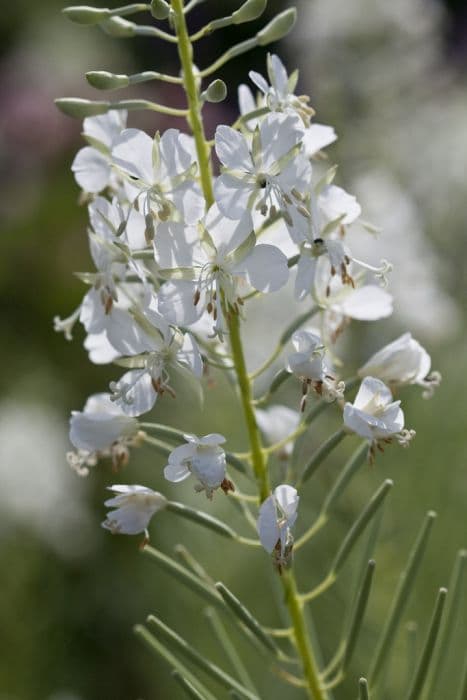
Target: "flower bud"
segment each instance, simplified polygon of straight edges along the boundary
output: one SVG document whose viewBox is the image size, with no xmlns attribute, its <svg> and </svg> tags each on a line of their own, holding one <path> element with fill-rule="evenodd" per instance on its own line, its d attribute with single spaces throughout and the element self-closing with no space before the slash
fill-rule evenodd
<svg viewBox="0 0 467 700">
<path fill-rule="evenodd" d="M 94 25 L 106 19 L 110 16 L 110 10 L 106 8 L 98 8 L 87 6 L 71 6 L 63 9 L 62 12 L 73 22 L 83 25 Z"/>
<path fill-rule="evenodd" d="M 152 0 L 150 5 L 151 13 L 154 18 L 159 20 L 163 20 L 167 19 L 170 13 L 170 5 L 164 0 Z"/>
<path fill-rule="evenodd" d="M 86 73 L 86 78 L 89 84 L 95 88 L 101 90 L 113 90 L 126 87 L 130 84 L 128 75 L 119 74 L 115 74 L 105 71 L 91 71 Z"/>
<path fill-rule="evenodd" d="M 295 8 L 290 8 L 275 16 L 256 36 L 257 42 L 259 46 L 264 46 L 268 44 L 279 40 L 288 34 L 295 24 L 297 12 Z"/>
<path fill-rule="evenodd" d="M 221 79 L 216 79 L 209 85 L 206 91 L 204 91 L 203 96 L 206 101 L 213 103 L 217 103 L 222 102 L 225 98 L 227 94 L 227 87 L 225 83 Z"/>
<path fill-rule="evenodd" d="M 135 29 L 136 25 L 132 22 L 126 20 L 118 16 L 110 17 L 101 22 L 100 25 L 104 32 L 111 36 L 118 38 L 123 38 L 132 37 L 136 35 Z"/>
<path fill-rule="evenodd" d="M 76 118 L 83 118 L 107 113 L 110 106 L 109 102 L 101 101 L 91 101 L 86 99 L 76 98 L 60 98 L 55 100 L 56 105 L 60 111 L 69 116 Z"/>
<path fill-rule="evenodd" d="M 264 11 L 267 5 L 267 0 L 247 0 L 239 9 L 232 13 L 231 17 L 232 17 L 233 24 L 239 24 L 253 20 L 259 17 Z"/>
</svg>

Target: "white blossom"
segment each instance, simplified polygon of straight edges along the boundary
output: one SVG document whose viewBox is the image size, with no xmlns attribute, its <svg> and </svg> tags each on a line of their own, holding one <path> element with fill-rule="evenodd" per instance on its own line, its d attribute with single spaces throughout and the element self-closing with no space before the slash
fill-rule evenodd
<svg viewBox="0 0 467 700">
<path fill-rule="evenodd" d="M 289 354 L 286 361 L 286 369 L 297 376 L 303 382 L 303 392 L 305 397 L 310 386 L 327 401 L 333 401 L 338 398 L 342 398 L 345 387 L 344 383 L 336 380 L 332 373 L 332 369 L 326 356 L 326 350 L 319 335 L 307 330 L 295 331 L 292 337 L 295 352 Z M 302 401 L 302 411 L 304 408 L 304 401 Z"/>
<path fill-rule="evenodd" d="M 276 291 L 286 283 L 289 274 L 286 256 L 275 246 L 257 243 L 250 214 L 246 212 L 241 219 L 235 221 L 222 215 L 217 205 L 212 205 L 199 227 L 190 226 L 169 222 L 160 226 L 154 242 L 156 260 L 162 269 L 161 273 L 170 279 L 162 287 L 159 294 L 159 309 L 166 318 L 179 325 L 190 325 L 199 319 L 206 309 L 213 317 L 215 333 L 221 337 L 226 329 L 224 309 L 232 308 L 236 313 L 241 302 L 242 289 L 247 292 L 246 283 L 255 289 L 264 293 Z"/>
<path fill-rule="evenodd" d="M 294 194 L 303 192 L 308 188 L 311 176 L 311 167 L 308 160 L 300 152 L 304 129 L 301 120 L 295 115 L 271 113 L 265 117 L 255 131 L 252 137 L 243 135 L 230 127 L 222 125 L 217 128 L 215 138 L 216 152 L 223 166 L 221 175 L 216 180 L 214 189 L 217 204 L 224 215 L 233 219 L 240 219 L 247 209 L 251 210 L 255 208 L 265 216 L 280 211 L 286 220 L 292 225 L 289 207 L 300 206 L 300 200 L 294 199 Z"/>
<path fill-rule="evenodd" d="M 113 145 L 126 125 L 127 112 L 123 110 L 114 110 L 105 114 L 84 119 L 83 126 L 83 135 L 90 145 L 83 148 L 77 153 L 71 168 L 77 182 L 84 191 L 90 193 L 98 193 L 103 191 L 107 186 L 116 184 L 112 169 L 111 153 Z"/>
<path fill-rule="evenodd" d="M 279 566 L 286 565 L 289 559 L 293 543 L 291 529 L 294 525 L 298 515 L 297 511 L 299 500 L 298 492 L 295 488 L 286 484 L 281 484 L 275 488 L 272 494 L 261 505 L 257 522 L 257 529 L 262 546 L 270 553 L 275 553 L 276 560 Z"/>
<path fill-rule="evenodd" d="M 193 223 L 201 217 L 204 211 L 204 200 L 199 187 L 194 178 L 197 166 L 192 138 L 174 129 L 168 129 L 161 137 L 158 133 L 153 139 L 143 131 L 136 129 L 125 129 L 114 145 L 112 152 L 113 162 L 126 177 L 126 185 L 129 200 L 137 205 L 149 223 L 156 221 L 163 221 L 177 217 L 188 223 Z"/>
<path fill-rule="evenodd" d="M 360 378 L 370 375 L 378 378 L 392 386 L 397 386 L 411 384 L 416 384 L 425 388 L 424 397 L 428 397 L 432 395 L 435 387 L 439 385 L 441 377 L 437 371 L 430 374 L 431 364 L 431 358 L 425 349 L 409 333 L 404 334 L 375 353 L 358 371 Z"/>
<path fill-rule="evenodd" d="M 225 451 L 221 446 L 227 440 L 220 434 L 209 434 L 200 438 L 195 435 L 185 434 L 186 443 L 176 448 L 170 453 L 167 465 L 164 470 L 164 476 L 171 482 L 178 483 L 193 474 L 198 481 L 195 487 L 195 491 L 205 491 L 207 497 L 211 500 L 214 490 L 221 488 L 227 492 L 233 488 L 231 483 L 226 478 L 226 462 Z"/>
<path fill-rule="evenodd" d="M 357 434 L 373 443 L 381 440 L 386 441 L 394 436 L 403 446 L 415 435 L 414 431 L 404 430 L 404 415 L 400 405 L 400 401 L 394 401 L 390 389 L 379 379 L 367 375 L 363 380 L 353 404 L 349 402 L 345 403 L 343 416 L 345 425 L 348 430 Z"/>
<path fill-rule="evenodd" d="M 113 485 L 107 488 L 118 495 L 105 501 L 104 505 L 114 509 L 109 512 L 102 526 L 113 534 L 122 534 L 133 535 L 144 532 L 147 540 L 149 537 L 147 530 L 150 520 L 156 512 L 165 508 L 167 504 L 167 500 L 162 494 L 151 489 L 140 485 Z"/>
<path fill-rule="evenodd" d="M 190 335 L 170 326 L 157 310 L 157 298 L 153 296 L 146 301 L 145 305 L 138 309 L 134 308 L 129 312 L 116 310 L 113 323 L 107 330 L 107 335 L 111 345 L 115 348 L 121 357 L 117 364 L 131 368 L 118 381 L 111 383 L 112 398 L 127 416 L 137 416 L 150 410 L 154 405 L 158 396 L 167 393 L 175 397 L 175 393 L 170 383 L 171 374 L 179 375 L 186 385 L 198 389 L 203 367 L 200 353 L 195 339 Z"/>
<path fill-rule="evenodd" d="M 292 112 L 297 114 L 301 117 L 305 124 L 309 122 L 310 116 L 314 115 L 314 110 L 308 106 L 309 97 L 305 96 L 296 96 L 294 93 L 298 79 L 298 71 L 294 71 L 289 77 L 284 65 L 277 55 L 273 54 L 268 54 L 267 59 L 267 71 L 270 83 L 270 86 L 263 76 L 254 71 L 250 71 L 249 76 L 252 81 L 264 95 L 265 101 L 269 109 L 273 112 Z"/>
</svg>

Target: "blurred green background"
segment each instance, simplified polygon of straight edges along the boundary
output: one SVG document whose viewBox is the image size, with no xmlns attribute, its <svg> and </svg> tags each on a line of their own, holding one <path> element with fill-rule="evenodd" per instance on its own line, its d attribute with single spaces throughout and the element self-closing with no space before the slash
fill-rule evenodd
<svg viewBox="0 0 467 700">
<path fill-rule="evenodd" d="M 105 390 L 116 369 L 90 365 L 79 328 L 72 344 L 53 332 L 53 315 L 66 316 L 77 306 L 85 289 L 72 272 L 91 269 L 86 240 L 86 212 L 68 166 L 80 144 L 80 125 L 55 111 L 54 96 L 95 96 L 82 77 L 90 69 L 130 72 L 145 69 L 175 70 L 173 52 L 150 40 L 113 41 L 94 30 L 71 25 L 59 14 L 64 3 L 49 0 L 34 4 L 21 0 L 3 7 L 0 17 L 0 150 L 2 358 L 0 416 L 0 700 L 149 700 L 181 697 L 166 667 L 150 654 L 132 634 L 132 626 L 154 611 L 219 663 L 224 663 L 200 602 L 139 554 L 137 538 L 112 537 L 101 528 L 105 487 L 115 481 L 143 483 L 192 504 L 201 504 L 190 483 L 170 488 L 161 477 L 162 460 L 146 449 L 134 450 L 129 467 L 116 477 L 104 462 L 84 481 L 71 472 L 65 460 L 68 412 L 82 407 L 88 394 Z M 465 457 L 467 409 L 465 183 L 467 124 L 466 62 L 467 20 L 463 2 L 437 3 L 419 0 L 303 0 L 297 3 L 301 18 L 293 35 L 276 49 L 290 68 L 300 67 L 300 92 L 309 93 L 319 122 L 335 126 L 340 138 L 328 151 L 331 162 L 339 162 L 338 182 L 360 197 L 365 217 L 384 230 L 381 241 L 369 243 L 372 258 L 386 257 L 395 264 L 391 287 L 397 307 L 392 321 L 354 327 L 347 350 L 355 368 L 372 352 L 407 329 L 428 348 L 445 380 L 432 401 L 424 401 L 416 389 L 402 393 L 407 424 L 418 431 L 410 450 L 390 449 L 371 467 L 364 467 L 336 511 L 333 521 L 296 561 L 301 580 L 311 587 L 320 581 L 335 550 L 364 501 L 386 476 L 395 480 L 376 554 L 376 580 L 364 631 L 348 680 L 335 694 L 336 700 L 355 697 L 356 679 L 364 674 L 400 571 L 425 512 L 432 507 L 439 513 L 429 549 L 405 618 L 419 623 L 419 644 L 425 634 L 438 587 L 447 584 L 457 550 L 466 546 L 467 465 Z M 267 556 L 242 550 L 163 513 L 153 520 L 152 543 L 169 554 L 178 542 L 184 543 L 215 579 L 222 579 L 268 624 L 280 624 L 280 603 Z M 247 449 L 236 400 L 224 377 L 212 374 L 203 415 L 192 399 L 159 402 L 154 419 L 200 434 L 217 431 L 227 435 L 230 449 Z M 345 567 L 339 581 L 312 610 L 326 660 L 333 654 L 354 571 L 351 565 Z M 264 331 L 278 337 L 290 310 L 288 293 L 271 302 L 256 305 L 248 333 L 249 361 L 254 366 L 269 353 Z M 221 74 L 230 86 L 229 103 L 206 108 L 209 131 L 234 117 L 237 84 L 247 81 L 249 68 L 265 73 L 265 54 L 262 50 L 229 64 Z M 297 529 L 306 529 L 339 465 L 352 447 L 350 437 L 310 484 L 303 495 Z M 449 654 L 443 698 L 454 697 L 467 644 L 465 602 Z M 402 629 L 381 700 L 397 698 L 411 670 Z M 202 66 L 233 42 L 247 37 L 253 28 L 246 25 L 214 35 L 196 56 Z M 302 447 L 305 455 L 338 425 L 332 409 L 318 419 Z M 278 679 L 260 665 L 259 685 L 265 697 L 301 697 Z M 129 122 L 152 131 L 178 125 L 168 119 L 142 115 Z M 235 509 L 220 495 L 211 507 L 217 516 L 240 525 Z M 219 2 L 204 2 L 193 14 L 194 25 L 219 14 Z M 297 386 L 290 387 L 277 398 L 293 408 L 298 403 Z M 253 669 L 262 662 L 235 636 L 247 664 Z M 156 99 L 180 103 L 179 92 L 165 89 Z M 268 15 L 289 4 L 270 1 Z M 240 3 L 222 2 L 222 13 Z M 143 94 L 152 97 L 156 88 L 150 86 Z"/>
</svg>

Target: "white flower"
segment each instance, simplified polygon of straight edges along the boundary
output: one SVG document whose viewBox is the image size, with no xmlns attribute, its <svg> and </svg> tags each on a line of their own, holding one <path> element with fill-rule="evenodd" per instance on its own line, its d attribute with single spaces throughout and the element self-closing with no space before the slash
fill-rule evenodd
<svg viewBox="0 0 467 700">
<path fill-rule="evenodd" d="M 67 458 L 71 466 L 81 475 L 87 475 L 89 466 L 95 465 L 100 457 L 110 456 L 116 468 L 120 467 L 128 461 L 128 447 L 138 433 L 139 425 L 135 419 L 127 416 L 110 399 L 110 394 L 102 393 L 89 396 L 83 411 L 73 411 L 70 420 L 70 440 L 78 452 L 68 453 Z"/>
<path fill-rule="evenodd" d="M 296 115 L 271 113 L 265 117 L 255 131 L 252 137 L 243 135 L 230 127 L 222 125 L 217 128 L 215 138 L 216 152 L 224 168 L 222 174 L 217 178 L 214 188 L 217 204 L 224 215 L 233 219 L 240 219 L 246 211 L 255 208 L 265 216 L 280 211 L 287 222 L 292 225 L 289 207 L 300 206 L 300 200 L 294 200 L 294 194 L 303 192 L 308 188 L 311 176 L 311 167 L 307 158 L 300 154 L 301 144 L 304 129 L 300 119 Z"/>
<path fill-rule="evenodd" d="M 174 373 L 181 377 L 187 385 L 198 390 L 203 367 L 200 353 L 194 338 L 188 333 L 183 334 L 180 330 L 172 328 L 156 309 L 158 300 L 151 296 L 141 308 L 134 308 L 129 312 L 116 310 L 114 322 L 107 330 L 107 336 L 110 343 L 119 353 L 122 358 L 117 364 L 131 368 L 118 381 L 110 383 L 112 398 L 127 416 L 137 416 L 147 412 L 153 407 L 158 397 L 166 392 L 175 398 L 175 393 L 170 384 L 170 374 Z"/>
<path fill-rule="evenodd" d="M 270 553 L 275 553 L 276 560 L 279 566 L 288 564 L 293 543 L 293 538 L 290 531 L 296 521 L 299 498 L 297 491 L 294 487 L 283 484 L 276 487 L 272 495 L 265 500 L 261 505 L 257 522 L 257 529 L 262 546 Z"/>
<path fill-rule="evenodd" d="M 304 400 L 310 386 L 327 401 L 332 401 L 343 397 L 345 386 L 343 382 L 335 380 L 331 373 L 331 368 L 326 357 L 326 351 L 321 339 L 317 334 L 306 330 L 295 331 L 292 337 L 292 342 L 295 348 L 296 352 L 289 354 L 286 364 L 286 369 L 297 376 L 302 381 L 304 398 L 300 409 L 304 410 Z"/>
<path fill-rule="evenodd" d="M 115 110 L 103 115 L 85 118 L 83 124 L 83 135 L 90 145 L 83 148 L 78 152 L 71 167 L 75 177 L 76 181 L 85 192 L 94 193 L 100 192 L 110 185 L 114 184 L 111 157 L 112 148 L 126 124 L 127 112 L 123 110 Z"/>
<path fill-rule="evenodd" d="M 214 490 L 220 487 L 226 492 L 233 489 L 232 484 L 226 478 L 226 462 L 225 453 L 221 445 L 225 443 L 225 438 L 218 434 L 209 434 L 200 438 L 194 435 L 186 434 L 187 443 L 175 448 L 169 456 L 168 463 L 164 470 L 164 475 L 167 480 L 176 483 L 182 481 L 192 474 L 197 478 L 199 483 L 195 487 L 196 491 L 205 491 L 207 497 L 211 500 Z"/>
<path fill-rule="evenodd" d="M 217 206 L 213 204 L 198 228 L 170 222 L 160 225 L 154 243 L 156 260 L 162 268 L 161 273 L 170 280 L 162 286 L 159 295 L 159 309 L 166 318 L 179 325 L 190 325 L 199 319 L 205 310 L 214 317 L 214 332 L 221 337 L 225 330 L 222 299 L 225 307 L 238 311 L 238 304 L 242 305 L 240 284 L 247 282 L 254 288 L 264 293 L 276 291 L 287 282 L 289 272 L 286 258 L 276 246 L 264 244 L 257 245 L 250 214 L 246 212 L 241 219 L 235 221 L 222 215 Z"/>
<path fill-rule="evenodd" d="M 394 401 L 390 389 L 379 379 L 367 376 L 362 382 L 353 404 L 347 402 L 344 407 L 343 417 L 345 426 L 351 431 L 374 443 L 380 440 L 386 441 L 395 436 L 400 444 L 405 445 L 415 435 L 414 431 L 404 430 L 404 415 L 400 405 L 400 401 Z"/>
<path fill-rule="evenodd" d="M 306 124 L 309 122 L 310 116 L 314 115 L 314 110 L 308 106 L 309 96 L 296 96 L 294 92 L 298 79 L 298 71 L 294 71 L 289 77 L 283 64 L 277 55 L 272 54 L 268 54 L 267 59 L 267 71 L 270 82 L 270 86 L 267 82 L 260 74 L 254 71 L 250 71 L 249 76 L 252 81 L 260 90 L 263 94 L 267 105 L 272 112 L 293 112 L 298 114 Z"/>
<path fill-rule="evenodd" d="M 133 535 L 144 532 L 148 539 L 147 527 L 152 516 L 158 511 L 166 507 L 168 501 L 162 494 L 151 489 L 140 485 L 113 485 L 107 488 L 114 492 L 116 496 L 105 501 L 104 505 L 116 509 L 109 512 L 102 526 L 113 534 L 124 534 Z"/>
<path fill-rule="evenodd" d="M 273 444 L 285 439 L 297 428 L 300 421 L 300 416 L 299 412 L 282 405 L 273 405 L 264 410 L 260 409 L 255 410 L 256 421 L 268 444 Z M 287 458 L 291 455 L 294 443 L 290 442 L 281 449 L 280 455 Z"/>
<path fill-rule="evenodd" d="M 374 354 L 358 371 L 360 378 L 369 375 L 376 377 L 393 386 L 412 384 L 417 384 L 425 388 L 424 397 L 432 396 L 435 387 L 439 385 L 441 378 L 437 371 L 430 374 L 431 358 L 424 348 L 413 338 L 410 333 L 406 333 L 384 347 Z"/>
<path fill-rule="evenodd" d="M 196 167 L 196 158 L 193 143 L 193 139 L 175 129 L 169 129 L 160 137 L 158 133 L 153 139 L 143 131 L 136 129 L 127 129 L 121 133 L 112 150 L 113 163 L 127 176 L 126 186 L 130 201 L 135 201 L 146 218 L 163 221 L 177 216 L 187 223 L 195 223 L 204 213 L 204 200 L 200 189 L 194 178 Z"/>
</svg>

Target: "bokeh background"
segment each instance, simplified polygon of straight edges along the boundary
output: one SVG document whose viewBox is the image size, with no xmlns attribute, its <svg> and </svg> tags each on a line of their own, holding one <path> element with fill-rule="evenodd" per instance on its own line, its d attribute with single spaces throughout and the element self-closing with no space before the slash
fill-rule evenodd
<svg viewBox="0 0 467 700">
<path fill-rule="evenodd" d="M 114 538 L 100 528 L 105 488 L 116 479 L 105 462 L 82 480 L 66 466 L 67 421 L 70 410 L 82 408 L 88 394 L 104 390 L 116 371 L 89 364 L 79 329 L 72 344 L 53 332 L 52 316 L 70 314 L 85 290 L 73 272 L 90 269 L 86 237 L 86 213 L 68 166 L 81 143 L 79 124 L 55 111 L 52 100 L 57 96 L 96 97 L 82 77 L 87 70 L 102 69 L 127 73 L 144 69 L 175 70 L 173 52 L 152 40 L 111 40 L 96 29 L 74 26 L 61 16 L 62 1 L 17 2 L 4 5 L 0 14 L 0 193 L 2 232 L 0 238 L 1 335 L 0 412 L 0 700 L 139 700 L 181 698 L 166 667 L 148 652 L 132 634 L 132 626 L 153 611 L 182 632 L 200 650 L 223 662 L 200 602 L 139 554 L 136 538 Z M 457 550 L 467 545 L 466 509 L 467 497 L 466 433 L 467 393 L 466 310 L 467 251 L 465 229 L 467 138 L 467 14 L 464 1 L 396 0 L 300 0 L 300 21 L 292 36 L 275 49 L 291 68 L 300 67 L 300 92 L 310 94 L 320 122 L 334 125 L 340 138 L 328 151 L 331 161 L 339 163 L 338 182 L 359 196 L 366 218 L 384 229 L 380 240 L 361 243 L 395 264 L 391 285 L 397 308 L 391 321 L 357 326 L 347 347 L 354 368 L 382 344 L 408 329 L 429 349 L 445 380 L 432 401 L 423 401 L 418 390 L 403 392 L 407 423 L 418 431 L 410 450 L 391 449 L 371 468 L 364 468 L 336 510 L 334 519 L 298 564 L 302 577 L 312 585 L 321 580 L 334 550 L 366 498 L 386 476 L 395 480 L 376 554 L 376 580 L 361 642 L 347 682 L 335 695 L 336 700 L 354 697 L 358 675 L 364 674 L 398 576 L 425 512 L 432 507 L 439 513 L 431 541 L 405 620 L 418 622 L 418 644 L 424 637 L 438 586 L 447 584 Z M 215 579 L 223 579 L 265 622 L 280 623 L 278 600 L 267 557 L 255 557 L 162 513 L 152 524 L 152 543 L 169 554 L 178 542 L 185 544 Z M 228 436 L 231 449 L 246 449 L 237 403 L 224 378 L 212 374 L 203 415 L 193 400 L 159 402 L 155 419 L 199 434 L 216 430 Z M 332 655 L 354 572 L 350 564 L 335 587 L 312 609 L 326 659 Z M 264 358 L 288 315 L 288 294 L 267 305 L 257 304 L 248 336 L 252 366 Z M 161 478 L 162 459 L 147 450 L 139 450 L 118 481 L 147 484 L 188 502 L 199 503 L 190 483 L 170 490 Z M 263 50 L 236 60 L 219 73 L 230 85 L 229 102 L 205 109 L 210 133 L 218 122 L 232 122 L 236 107 L 236 87 L 252 68 L 265 73 Z M 302 528 L 313 517 L 329 482 L 350 448 L 345 443 L 310 485 L 299 516 Z M 454 697 L 467 644 L 465 604 L 451 645 L 442 698 Z M 402 628 L 381 700 L 397 697 L 412 669 Z M 247 37 L 253 28 L 247 25 L 213 35 L 196 56 L 202 66 L 233 42 Z M 300 697 L 262 666 L 259 683 L 265 697 Z M 331 410 L 318 421 L 301 449 L 311 451 L 338 423 Z M 241 3 L 206 1 L 193 14 L 194 26 L 231 8 Z M 153 130 L 182 125 L 158 116 L 131 116 L 131 124 Z M 149 87 L 138 93 L 177 105 L 182 98 L 176 89 Z M 221 497 L 215 499 L 214 513 L 235 522 L 235 510 Z M 251 650 L 234 637 L 251 668 L 259 664 Z M 296 406 L 296 386 L 279 395 L 280 402 Z M 270 0 L 268 16 L 290 4 Z"/>
</svg>

